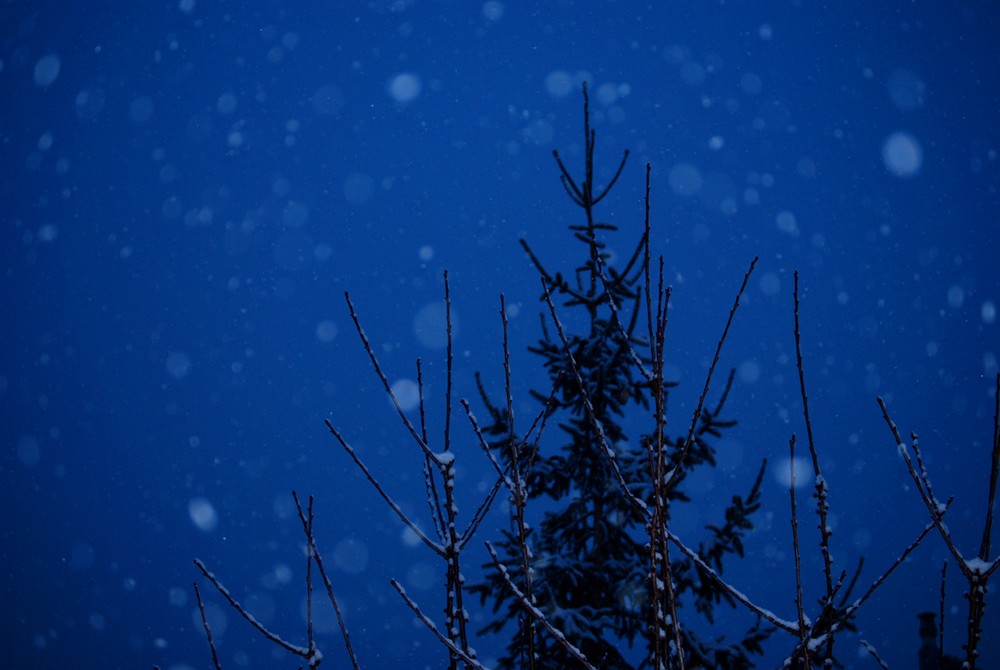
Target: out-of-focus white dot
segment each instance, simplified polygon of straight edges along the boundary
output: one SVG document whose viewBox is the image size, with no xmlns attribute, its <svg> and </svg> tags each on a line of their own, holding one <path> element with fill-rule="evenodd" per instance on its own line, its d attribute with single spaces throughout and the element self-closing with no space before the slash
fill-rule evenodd
<svg viewBox="0 0 1000 670">
<path fill-rule="evenodd" d="M 17 450 L 18 458 L 22 464 L 27 467 L 33 467 L 39 463 L 41 455 L 41 450 L 38 442 L 36 438 L 32 436 L 23 436 L 18 440 Z"/>
<path fill-rule="evenodd" d="M 401 532 L 401 541 L 407 546 L 418 546 L 421 542 L 420 538 L 410 527 L 405 526 Z"/>
<path fill-rule="evenodd" d="M 556 70 L 548 74 L 545 79 L 545 87 L 548 94 L 558 98 L 565 97 L 573 92 L 574 86 L 573 78 L 568 72 L 561 70 Z"/>
<path fill-rule="evenodd" d="M 614 83 L 609 82 L 599 85 L 595 94 L 596 100 L 601 104 L 606 106 L 614 103 L 618 98 L 618 88 Z"/>
<path fill-rule="evenodd" d="M 58 233 L 58 229 L 54 224 L 48 223 L 50 224 L 44 224 L 39 227 L 37 235 L 39 241 L 44 242 L 53 242 L 56 238 Z"/>
<path fill-rule="evenodd" d="M 995 378 L 995 377 L 1000 366 L 998 363 L 997 355 L 991 351 L 985 353 L 983 356 L 983 362 L 984 374 L 988 377 Z"/>
<path fill-rule="evenodd" d="M 316 327 L 316 336 L 319 341 L 325 343 L 333 341 L 336 337 L 338 333 L 338 329 L 335 323 L 331 320 L 321 320 Z"/>
<path fill-rule="evenodd" d="M 887 169 L 893 174 L 900 177 L 910 177 L 918 173 L 921 168 L 923 159 L 922 147 L 917 139 L 907 132 L 900 131 L 890 134 L 884 141 L 882 147 L 882 158 Z"/>
<path fill-rule="evenodd" d="M 406 577 L 408 586 L 420 591 L 426 591 L 435 586 L 439 577 L 438 571 L 426 562 L 418 562 L 408 569 Z"/>
<path fill-rule="evenodd" d="M 204 616 L 214 636 L 222 639 L 228 627 L 228 612 L 220 605 L 214 602 L 209 601 L 204 603 Z M 196 630 L 201 630 L 203 625 L 202 618 L 199 608 L 193 607 L 191 613 L 191 621 Z"/>
<path fill-rule="evenodd" d="M 130 105 L 129 112 L 130 119 L 137 124 L 143 124 L 149 121 L 152 117 L 155 111 L 155 105 L 152 99 L 148 96 L 140 96 L 132 101 Z"/>
<path fill-rule="evenodd" d="M 275 47 L 270 48 L 268 52 L 266 57 L 269 63 L 279 63 L 283 60 L 285 55 L 285 51 L 281 48 L 277 46 L 273 46 Z"/>
<path fill-rule="evenodd" d="M 739 365 L 738 371 L 739 377 L 741 381 L 748 384 L 755 383 L 760 377 L 761 371 L 759 363 L 753 360 L 748 360 Z"/>
<path fill-rule="evenodd" d="M 881 385 L 881 378 L 877 370 L 874 365 L 869 365 L 864 379 L 864 383 L 867 391 L 873 393 L 878 390 Z"/>
<path fill-rule="evenodd" d="M 762 90 L 762 79 L 754 73 L 749 73 L 749 72 L 742 75 L 740 82 L 741 89 L 746 93 L 752 95 L 759 94 Z"/>
<path fill-rule="evenodd" d="M 699 63 L 692 61 L 685 61 L 680 68 L 680 74 L 683 81 L 690 86 L 698 86 L 704 83 L 707 73 L 704 67 Z"/>
<path fill-rule="evenodd" d="M 806 179 L 814 179 L 817 174 L 817 167 L 815 161 L 808 157 L 803 157 L 796 163 L 796 172 L 802 177 Z"/>
<path fill-rule="evenodd" d="M 390 96 L 396 101 L 400 103 L 407 103 L 412 101 L 417 98 L 421 91 L 422 87 L 422 82 L 419 76 L 413 73 L 402 73 L 393 77 L 388 84 L 388 91 Z"/>
<path fill-rule="evenodd" d="M 953 285 L 948 289 L 947 296 L 947 301 L 950 307 L 958 309 L 964 304 L 965 293 L 961 286 Z"/>
<path fill-rule="evenodd" d="M 795 487 L 796 489 L 813 484 L 813 473 L 811 467 L 806 459 L 797 456 L 792 464 L 792 460 L 786 457 L 778 460 L 773 469 L 773 475 L 775 480 L 784 487 L 787 488 L 791 485 L 793 469 L 794 468 Z"/>
<path fill-rule="evenodd" d="M 421 261 L 426 262 L 432 260 L 434 256 L 434 250 L 432 246 L 428 245 L 424 245 L 420 247 L 418 252 L 418 256 Z"/>
<path fill-rule="evenodd" d="M 54 54 L 47 54 L 39 59 L 35 65 L 33 75 L 35 84 L 41 88 L 45 89 L 52 85 L 58 77 L 61 66 L 60 58 Z"/>
<path fill-rule="evenodd" d="M 168 595 L 168 601 L 172 606 L 181 607 L 186 605 L 188 598 L 186 590 L 179 587 L 174 587 L 169 590 Z"/>
<path fill-rule="evenodd" d="M 282 220 L 285 225 L 290 227 L 297 228 L 306 224 L 309 220 L 309 209 L 306 204 L 295 200 L 290 200 L 285 206 L 282 213 Z"/>
<path fill-rule="evenodd" d="M 238 100 L 235 94 L 227 91 L 220 95 L 216 103 L 216 108 L 219 114 L 226 115 L 233 113 L 236 109 L 238 104 Z"/>
<path fill-rule="evenodd" d="M 179 0 L 178 6 L 181 12 L 189 14 L 194 10 L 195 6 L 195 0 Z"/>
<path fill-rule="evenodd" d="M 766 23 L 761 25 L 758 29 L 758 34 L 761 39 L 765 41 L 769 41 L 773 36 L 773 29 L 771 25 Z"/>
<path fill-rule="evenodd" d="M 327 244 L 319 243 L 314 249 L 314 257 L 320 261 L 327 261 L 332 255 L 332 247 Z"/>
<path fill-rule="evenodd" d="M 760 290 L 766 295 L 774 295 L 778 293 L 780 289 L 781 283 L 779 276 L 773 272 L 766 272 L 761 277 L 759 284 Z"/>
<path fill-rule="evenodd" d="M 205 532 L 209 532 L 213 530 L 217 527 L 219 521 L 217 512 L 212 504 L 208 499 L 201 497 L 195 497 L 190 500 L 188 506 L 189 515 L 192 521 L 197 528 Z"/>
<path fill-rule="evenodd" d="M 176 379 L 180 379 L 184 377 L 189 373 L 191 364 L 190 358 L 183 352 L 176 351 L 169 354 L 166 360 L 166 368 L 169 374 Z"/>
<path fill-rule="evenodd" d="M 287 195 L 290 191 L 291 187 L 290 180 L 283 176 L 280 175 L 273 178 L 271 184 L 271 190 L 273 195 L 280 197 Z"/>
<path fill-rule="evenodd" d="M 366 544 L 354 538 L 349 538 L 339 541 L 334 549 L 334 561 L 336 565 L 349 574 L 356 574 L 365 570 L 367 566 L 369 557 L 369 551 Z"/>
<path fill-rule="evenodd" d="M 493 21 L 497 21 L 503 17 L 505 9 L 503 3 L 495 0 L 489 0 L 483 4 L 482 9 L 483 16 L 487 19 Z"/>
<path fill-rule="evenodd" d="M 537 145 L 542 146 L 551 142 L 555 134 L 555 130 L 551 123 L 543 119 L 535 119 L 528 126 L 521 131 L 522 136 L 531 142 Z"/>
<path fill-rule="evenodd" d="M 990 324 L 994 323 L 997 315 L 997 309 L 996 304 L 992 301 L 985 301 L 981 307 L 981 317 L 984 322 Z"/>
<path fill-rule="evenodd" d="M 293 577 L 293 571 L 286 563 L 280 563 L 275 565 L 269 575 L 274 584 L 281 585 L 290 583 Z"/>
<path fill-rule="evenodd" d="M 839 291 L 836 297 L 837 303 L 841 305 L 847 304 L 849 300 L 849 294 L 845 291 Z"/>
<path fill-rule="evenodd" d="M 367 174 L 355 172 L 349 175 L 345 180 L 343 188 L 345 196 L 349 202 L 359 204 L 368 201 L 374 194 L 375 188 L 373 179 Z"/>
<path fill-rule="evenodd" d="M 701 189 L 703 182 L 701 174 L 697 167 L 689 163 L 679 163 L 671 168 L 668 177 L 668 182 L 672 190 L 679 195 L 689 197 L 696 195 Z"/>
<path fill-rule="evenodd" d="M 445 303 L 441 300 L 427 304 L 418 311 L 414 318 L 413 325 L 414 332 L 419 342 L 424 346 L 431 349 L 444 349 L 447 345 L 447 316 Z M 459 324 L 457 317 L 452 312 L 452 335 L 454 339 L 458 336 Z"/>
<path fill-rule="evenodd" d="M 407 378 L 396 380 L 390 387 L 401 407 L 405 411 L 409 411 L 415 409 L 419 404 L 419 388 L 416 382 Z"/>
<path fill-rule="evenodd" d="M 796 217 L 790 212 L 786 210 L 783 210 L 776 215 L 776 225 L 779 230 L 794 237 L 798 236 L 800 231 L 798 229 Z"/>
<path fill-rule="evenodd" d="M 708 145 L 710 149 L 715 151 L 719 150 L 723 147 L 725 142 L 723 136 L 716 135 L 709 138 Z"/>
<path fill-rule="evenodd" d="M 928 357 L 933 357 L 937 354 L 939 347 L 938 343 L 932 342 L 928 342 L 925 349 Z"/>
</svg>

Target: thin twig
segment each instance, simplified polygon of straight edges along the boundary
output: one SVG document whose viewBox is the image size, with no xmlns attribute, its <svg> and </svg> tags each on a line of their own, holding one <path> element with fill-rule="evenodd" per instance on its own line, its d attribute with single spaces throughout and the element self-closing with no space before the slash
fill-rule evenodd
<svg viewBox="0 0 1000 670">
<path fill-rule="evenodd" d="M 617 462 L 614 451 L 607 441 L 603 426 L 592 403 L 563 327 L 559 319 L 546 282 L 542 278 L 542 285 L 546 302 L 560 338 L 571 369 L 575 377 L 592 425 L 619 487 L 626 499 L 636 511 L 641 519 L 648 520 L 649 512 L 646 503 L 634 495 L 628 488 Z"/>
<path fill-rule="evenodd" d="M 998 479 L 1000 475 L 1000 372 L 996 376 L 996 383 L 994 391 L 995 408 L 991 457 L 991 464 L 988 499 L 982 539 L 979 552 L 979 558 L 984 561 L 989 561 L 994 505 L 996 498 Z"/>
<path fill-rule="evenodd" d="M 230 605 L 253 627 L 271 642 L 291 653 L 306 660 L 311 660 L 311 653 L 309 649 L 286 641 L 282 638 L 265 627 L 250 614 L 231 594 L 217 578 L 207 568 L 201 560 L 194 558 L 194 563 L 203 574 Z"/>
<path fill-rule="evenodd" d="M 447 647 L 451 653 L 476 670 L 489 670 L 476 659 L 465 651 L 454 644 L 454 642 L 440 632 L 434 622 L 427 617 L 421 610 L 417 603 L 410 598 L 401 584 L 396 579 L 391 579 L 390 583 L 396 590 L 422 623 L 437 637 L 439 641 Z"/>
<path fill-rule="evenodd" d="M 213 664 L 216 670 L 221 670 L 221 666 L 214 643 L 211 629 L 206 616 L 204 605 L 202 600 L 197 582 L 193 582 L 193 586 L 200 615 L 200 616 L 207 640 L 211 650 Z"/>
<path fill-rule="evenodd" d="M 728 317 L 722 334 L 717 344 L 714 356 L 707 375 L 705 383 L 696 408 L 682 449 L 667 484 L 668 489 L 672 488 L 680 477 L 683 470 L 683 464 L 686 459 L 694 438 L 695 431 L 705 403 L 715 369 L 719 361 L 724 344 L 750 277 L 760 256 L 755 256 L 745 274 L 742 283 Z"/>
<path fill-rule="evenodd" d="M 485 544 L 496 568 L 501 577 L 530 617 L 536 620 L 549 631 L 561 646 L 589 670 L 596 670 L 583 653 L 568 640 L 564 634 L 550 623 L 546 617 L 512 581 L 506 568 L 499 559 L 491 543 L 487 542 Z"/>
<path fill-rule="evenodd" d="M 939 653 L 938 664 L 939 668 L 943 668 L 944 656 L 944 629 L 945 609 L 946 579 L 948 562 L 946 558 L 942 565 L 939 611 L 938 636 L 938 649 Z"/>
<path fill-rule="evenodd" d="M 879 655 L 876 649 L 867 641 L 862 639 L 860 643 L 868 653 L 879 665 L 884 670 L 889 670 L 889 666 L 885 662 Z"/>
<path fill-rule="evenodd" d="M 801 568 L 801 556 L 798 527 L 796 497 L 795 493 L 796 483 L 795 452 L 796 436 L 793 434 L 789 441 L 789 467 L 790 475 L 789 488 L 791 511 L 791 523 L 796 590 L 795 601 L 798 619 L 800 642 L 805 642 L 808 635 L 803 604 L 803 598 Z M 803 660 L 806 668 L 812 667 L 809 658 L 808 651 Z"/>
<path fill-rule="evenodd" d="M 328 598 L 332 604 L 345 645 L 354 670 L 359 670 L 359 666 L 350 638 L 339 603 L 334 593 L 332 583 L 328 576 L 323 563 L 322 557 L 316 546 L 311 524 L 307 520 L 298 497 L 297 492 L 293 490 L 292 494 L 299 519 L 303 527 L 312 556 L 316 563 L 317 568 L 324 583 Z M 310 496 L 310 509 L 314 497 Z"/>
<path fill-rule="evenodd" d="M 680 550 L 686 556 L 711 578 L 728 594 L 735 600 L 739 602 L 754 613 L 778 628 L 794 635 L 799 636 L 799 627 L 797 623 L 782 619 L 772 612 L 753 603 L 748 597 L 724 580 L 720 575 L 704 562 L 697 553 L 689 548 L 672 532 L 667 529 L 666 534 L 668 539 L 676 545 Z"/>
<path fill-rule="evenodd" d="M 410 530 L 426 545 L 437 554 L 441 556 L 445 555 L 444 546 L 428 538 L 419 527 L 406 516 L 402 509 L 388 494 L 356 453 L 354 449 L 327 418 L 325 423 L 330 431 L 383 499 Z"/>
</svg>

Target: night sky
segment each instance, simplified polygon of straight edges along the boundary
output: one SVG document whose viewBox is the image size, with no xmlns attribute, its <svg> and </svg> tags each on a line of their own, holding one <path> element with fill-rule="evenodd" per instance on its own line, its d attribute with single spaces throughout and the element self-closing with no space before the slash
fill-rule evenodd
<svg viewBox="0 0 1000 670">
<path fill-rule="evenodd" d="M 0 2 L 0 664 L 10 668 L 210 668 L 211 658 L 194 602 L 195 557 L 202 559 L 260 620 L 296 644 L 305 641 L 304 542 L 290 492 L 316 496 L 316 534 L 363 668 L 443 668 L 448 656 L 388 584 L 393 576 L 440 622 L 443 568 L 393 514 L 325 429 L 334 423 L 404 509 L 429 527 L 419 453 L 386 397 L 354 329 L 343 295 L 349 291 L 373 347 L 412 418 L 416 358 L 423 360 L 431 441 L 440 446 L 445 393 L 443 271 L 448 269 L 455 324 L 455 393 L 484 415 L 473 376 L 478 370 L 496 400 L 503 391 L 500 293 L 509 307 L 516 416 L 525 424 L 540 408 L 528 391 L 546 387 L 539 359 L 527 350 L 541 335 L 538 274 L 518 242 L 523 237 L 550 269 L 570 274 L 585 258 L 566 227 L 582 220 L 560 184 L 554 148 L 577 175 L 583 161 L 583 81 L 589 85 L 599 184 L 608 183 L 627 148 L 629 163 L 597 215 L 621 229 L 607 241 L 617 260 L 629 254 L 642 232 L 645 164 L 651 164 L 652 245 L 673 288 L 667 346 L 673 432 L 684 433 L 734 297 L 752 258 L 760 257 L 722 355 L 720 378 L 736 369 L 726 414 L 740 423 L 717 442 L 718 464 L 686 482 L 693 502 L 676 510 L 672 530 L 695 545 L 734 494 L 745 494 L 765 457 L 764 503 L 744 559 L 726 566 L 731 583 L 786 620 L 795 616 L 788 486 L 788 439 L 805 436 L 792 327 L 792 274 L 800 271 L 803 356 L 820 463 L 831 489 L 834 565 L 849 571 L 866 555 L 859 590 L 873 581 L 929 521 L 874 399 L 882 395 L 904 436 L 916 431 L 939 499 L 956 496 L 946 520 L 966 557 L 977 553 L 985 514 L 1000 342 L 1000 14 L 992 2 L 634 2 L 278 1 L 64 2 Z M 944 542 L 932 534 L 864 608 L 837 648 L 847 668 L 877 668 L 858 643 L 866 639 L 892 668 L 916 668 L 917 612 L 938 610 Z M 223 668 L 297 668 L 296 659 L 275 650 L 201 581 Z M 463 518 L 468 519 L 495 477 L 457 406 L 451 416 Z M 798 494 L 807 603 L 814 608 L 823 580 L 809 469 L 801 462 Z M 950 559 L 944 647 L 959 656 L 966 610 L 959 570 Z M 506 517 L 499 502 L 468 549 L 467 578 L 474 583 Z M 348 667 L 334 619 L 325 601 L 316 622 L 326 667 Z M 982 668 L 1000 665 L 997 586 L 987 604 Z M 776 633 L 759 666 L 778 666 L 793 641 Z M 722 609 L 714 631 L 742 631 L 753 618 Z M 504 640 L 482 638 L 474 644 L 487 665 L 502 652 Z M 477 630 L 491 618 L 474 600 L 468 609 Z M 555 429 L 541 448 L 560 447 Z"/>
</svg>

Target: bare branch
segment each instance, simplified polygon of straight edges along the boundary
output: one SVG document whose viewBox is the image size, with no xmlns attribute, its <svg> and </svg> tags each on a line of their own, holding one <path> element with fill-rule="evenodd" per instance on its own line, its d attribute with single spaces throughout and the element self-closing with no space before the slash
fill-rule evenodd
<svg viewBox="0 0 1000 670">
<path fill-rule="evenodd" d="M 426 456 L 437 463 L 437 459 L 422 436 L 418 432 L 406 415 L 388 380 L 360 323 L 360 319 L 350 298 L 349 292 L 345 292 L 345 297 L 352 320 L 377 375 L 404 425 Z"/>
<path fill-rule="evenodd" d="M 489 670 L 476 659 L 471 656 L 454 644 L 454 642 L 440 632 L 434 622 L 427 617 L 421 610 L 417 603 L 410 598 L 400 583 L 393 578 L 390 583 L 396 590 L 422 623 L 437 637 L 439 641 L 447 647 L 451 653 L 459 658 L 465 663 L 476 670 Z"/>
<path fill-rule="evenodd" d="M 193 586 L 200 615 L 205 635 L 210 647 L 214 666 L 216 670 L 221 670 L 221 666 L 214 643 L 211 629 L 207 619 L 203 603 L 197 582 L 193 582 Z"/>
<path fill-rule="evenodd" d="M 330 431 L 383 499 L 409 529 L 414 532 L 421 541 L 440 556 L 445 556 L 445 550 L 443 546 L 427 537 L 419 527 L 407 517 L 400 507 L 388 494 L 357 455 L 353 448 L 327 419 L 325 423 Z"/>
<path fill-rule="evenodd" d="M 487 549 L 498 572 L 508 587 L 519 601 L 527 614 L 537 621 L 550 632 L 560 645 L 589 670 L 596 670 L 580 650 L 575 647 L 565 636 L 562 632 L 553 626 L 544 615 L 530 600 L 525 594 L 521 592 L 511 579 L 506 568 L 499 559 L 492 544 L 485 542 Z"/>
<path fill-rule="evenodd" d="M 991 463 L 988 498 L 982 539 L 978 556 L 983 561 L 989 561 L 991 538 L 991 532 L 993 520 L 993 512 L 997 489 L 998 477 L 1000 473 L 1000 372 L 996 376 L 996 385 L 994 390 L 995 408 L 991 457 Z"/>
<path fill-rule="evenodd" d="M 671 488 L 678 480 L 682 471 L 682 466 L 687 456 L 694 438 L 695 431 L 705 403 L 715 369 L 719 361 L 724 344 L 750 277 L 760 256 L 755 256 L 745 274 L 742 283 L 730 312 L 722 334 L 717 344 L 714 356 L 707 375 L 704 387 L 693 415 L 686 439 L 674 469 L 667 483 L 667 489 Z"/>
<path fill-rule="evenodd" d="M 290 643 L 266 628 L 251 615 L 231 594 L 215 576 L 207 568 L 201 560 L 194 558 L 194 563 L 203 574 L 230 605 L 253 627 L 271 642 L 291 653 L 311 663 L 314 656 L 318 651 Z"/>
<path fill-rule="evenodd" d="M 797 511 L 795 492 L 796 484 L 795 461 L 795 452 L 796 436 L 793 434 L 789 441 L 789 449 L 790 453 L 789 466 L 790 476 L 789 489 L 791 509 L 791 522 L 796 590 L 795 601 L 798 621 L 800 644 L 804 644 L 807 639 L 808 635 L 803 604 L 803 597 L 801 567 L 801 555 L 798 528 Z M 806 667 L 812 667 L 808 655 L 803 658 Z"/>
<path fill-rule="evenodd" d="M 697 553 L 689 548 L 671 531 L 667 530 L 666 534 L 668 539 L 676 545 L 680 550 L 686 556 L 711 578 L 727 593 L 735 600 L 739 602 L 751 611 L 778 628 L 794 635 L 799 636 L 799 627 L 797 623 L 782 619 L 773 613 L 755 604 L 745 595 L 729 584 L 709 566 L 705 563 Z"/>
<path fill-rule="evenodd" d="M 298 516 L 306 535 L 309 548 L 312 558 L 316 561 L 317 568 L 324 583 L 328 597 L 333 607 L 346 648 L 354 670 L 359 670 L 359 666 L 342 613 L 339 603 L 333 591 L 332 583 L 327 574 L 324 567 L 322 557 L 316 546 L 311 522 L 308 522 L 304 514 L 296 491 L 292 490 L 292 494 L 296 507 Z M 314 497 L 310 496 L 309 501 L 310 511 Z"/>
</svg>

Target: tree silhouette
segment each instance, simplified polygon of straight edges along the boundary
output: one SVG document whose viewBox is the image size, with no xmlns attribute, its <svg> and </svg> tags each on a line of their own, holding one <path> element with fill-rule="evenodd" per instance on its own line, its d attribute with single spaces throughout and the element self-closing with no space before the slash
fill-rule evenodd
<svg viewBox="0 0 1000 670">
<path fill-rule="evenodd" d="M 529 350 L 542 360 L 552 393 L 533 393 L 556 418 L 564 441 L 559 450 L 525 454 L 519 469 L 524 470 L 528 499 L 547 498 L 556 505 L 544 513 L 537 531 L 526 536 L 515 529 L 508 531 L 499 546 L 513 578 L 529 585 L 533 603 L 592 663 L 603 668 L 631 668 L 624 650 L 642 636 L 651 659 L 669 656 L 664 640 L 678 640 L 692 664 L 723 663 L 732 668 L 748 667 L 767 632 L 756 627 L 734 644 L 719 638 L 708 640 L 666 622 L 686 600 L 709 622 L 717 605 L 733 600 L 686 557 L 671 565 L 662 531 L 669 523 L 671 505 L 691 501 L 682 489 L 685 478 L 697 468 L 716 466 L 712 439 L 736 423 L 721 416 L 734 377 L 730 374 L 715 408 L 704 408 L 704 395 L 688 435 L 670 436 L 666 429 L 667 392 L 673 385 L 663 378 L 663 350 L 668 290 L 652 286 L 649 243 L 648 168 L 646 225 L 621 268 L 612 262 L 606 241 L 619 227 L 599 219 L 595 210 L 621 177 L 629 156 L 626 150 L 609 183 L 598 190 L 594 174 L 595 132 L 590 126 L 588 93 L 584 85 L 584 172 L 582 180 L 574 179 L 558 152 L 554 153 L 566 194 L 583 213 L 583 223 L 568 226 L 584 257 L 569 278 L 546 267 L 525 240 L 520 241 L 540 275 L 551 314 L 542 318 L 542 338 Z M 523 623 L 522 606 L 494 572 L 485 582 L 472 588 L 501 615 L 484 629 L 498 633 L 509 620 L 521 619 L 503 661 L 505 667 L 563 668 L 571 664 L 566 647 L 545 636 L 533 641 Z M 726 555 L 743 555 L 742 537 L 753 527 L 749 517 L 758 509 L 763 466 L 746 497 L 735 496 L 719 524 L 706 526 L 710 538 L 699 547 L 699 556 L 721 573 Z M 625 424 L 652 413 L 653 429 L 637 438 L 642 447 L 631 447 Z M 566 332 L 560 326 L 554 302 L 563 313 L 574 312 L 585 327 L 579 332 Z M 508 431 L 505 416 L 486 401 L 496 422 L 486 432 L 503 437 Z M 516 560 L 530 541 L 531 562 Z M 656 314 L 650 293 L 656 290 Z M 658 585 L 672 583 L 671 592 Z"/>
<path fill-rule="evenodd" d="M 807 669 L 838 666 L 833 642 L 850 629 L 858 611 L 928 535 L 937 532 L 967 582 L 968 617 L 963 667 L 975 668 L 983 635 L 987 584 L 1000 567 L 990 540 L 1000 473 L 1000 378 L 997 374 L 988 493 L 981 542 L 973 558 L 964 557 L 944 520 L 952 499 L 941 501 L 934 493 L 916 434 L 907 446 L 881 397 L 882 417 L 931 520 L 857 598 L 852 595 L 860 580 L 863 559 L 851 577 L 834 571 L 831 558 L 830 491 L 819 465 L 817 438 L 813 435 L 801 339 L 798 272 L 792 289 L 796 362 L 812 475 L 821 562 L 815 581 L 824 587 L 815 610 L 805 603 L 795 468 L 790 466 L 790 517 L 796 589 L 794 617 L 783 617 L 749 599 L 722 576 L 729 559 L 744 557 L 744 542 L 760 503 L 765 461 L 743 495 L 733 495 L 717 522 L 704 525 L 704 539 L 691 546 L 669 527 L 676 505 L 696 504 L 683 486 L 693 471 L 716 466 L 714 440 L 737 423 L 723 414 L 735 378 L 731 371 L 718 392 L 711 387 L 724 345 L 757 260 L 752 261 L 736 293 L 690 421 L 668 430 L 668 398 L 678 389 L 663 373 L 670 288 L 664 285 L 662 256 L 654 266 L 650 246 L 650 166 L 646 166 L 644 228 L 623 264 L 614 262 L 606 244 L 618 227 L 594 214 L 624 172 L 628 151 L 604 188 L 595 188 L 594 161 L 596 134 L 590 126 L 588 94 L 584 85 L 584 176 L 575 180 L 556 151 L 554 155 L 567 195 L 583 212 L 583 222 L 568 227 L 584 258 L 569 276 L 549 270 L 525 241 L 521 243 L 541 277 L 542 337 L 530 349 L 546 372 L 549 388 L 531 392 L 542 406 L 523 434 L 515 424 L 506 305 L 500 297 L 504 369 L 504 401 L 498 404 L 477 375 L 481 400 L 490 418 L 481 425 L 467 399 L 458 399 L 474 435 L 497 477 L 468 520 L 460 520 L 455 462 L 460 456 L 453 447 L 453 361 L 450 287 L 444 275 L 447 335 L 444 427 L 440 439 L 429 437 L 421 365 L 418 359 L 419 419 L 411 420 L 401 408 L 348 294 L 347 305 L 366 354 L 423 462 L 423 479 L 432 531 L 405 512 L 331 421 L 325 423 L 338 444 L 393 512 L 444 565 L 443 627 L 393 579 L 402 600 L 444 648 L 449 668 L 486 669 L 475 652 L 466 595 L 469 591 L 491 607 L 494 618 L 480 633 L 509 633 L 502 667 L 536 670 L 554 668 L 750 668 L 771 633 L 781 632 L 790 646 L 782 667 Z M 293 493 L 305 540 L 306 644 L 291 643 L 260 623 L 200 560 L 194 561 L 207 582 L 261 635 L 312 669 L 325 658 L 315 639 L 312 620 L 314 574 L 318 576 L 335 611 L 351 667 L 360 668 L 314 533 L 313 500 L 304 507 Z M 461 560 L 496 498 L 506 491 L 510 523 L 496 543 L 485 542 L 490 558 L 483 582 L 466 586 Z M 935 643 L 932 616 L 921 623 L 921 665 L 945 667 L 943 628 L 945 595 L 943 570 L 939 628 Z M 720 605 L 745 609 L 753 620 L 744 634 L 725 636 L 711 626 Z M 197 585 L 194 589 L 215 669 L 222 669 Z M 874 647 L 861 640 L 874 660 L 886 668 Z M 790 463 L 794 463 L 797 438 L 789 439 Z M 558 426 L 558 445 L 550 438 L 549 422 Z"/>
</svg>

